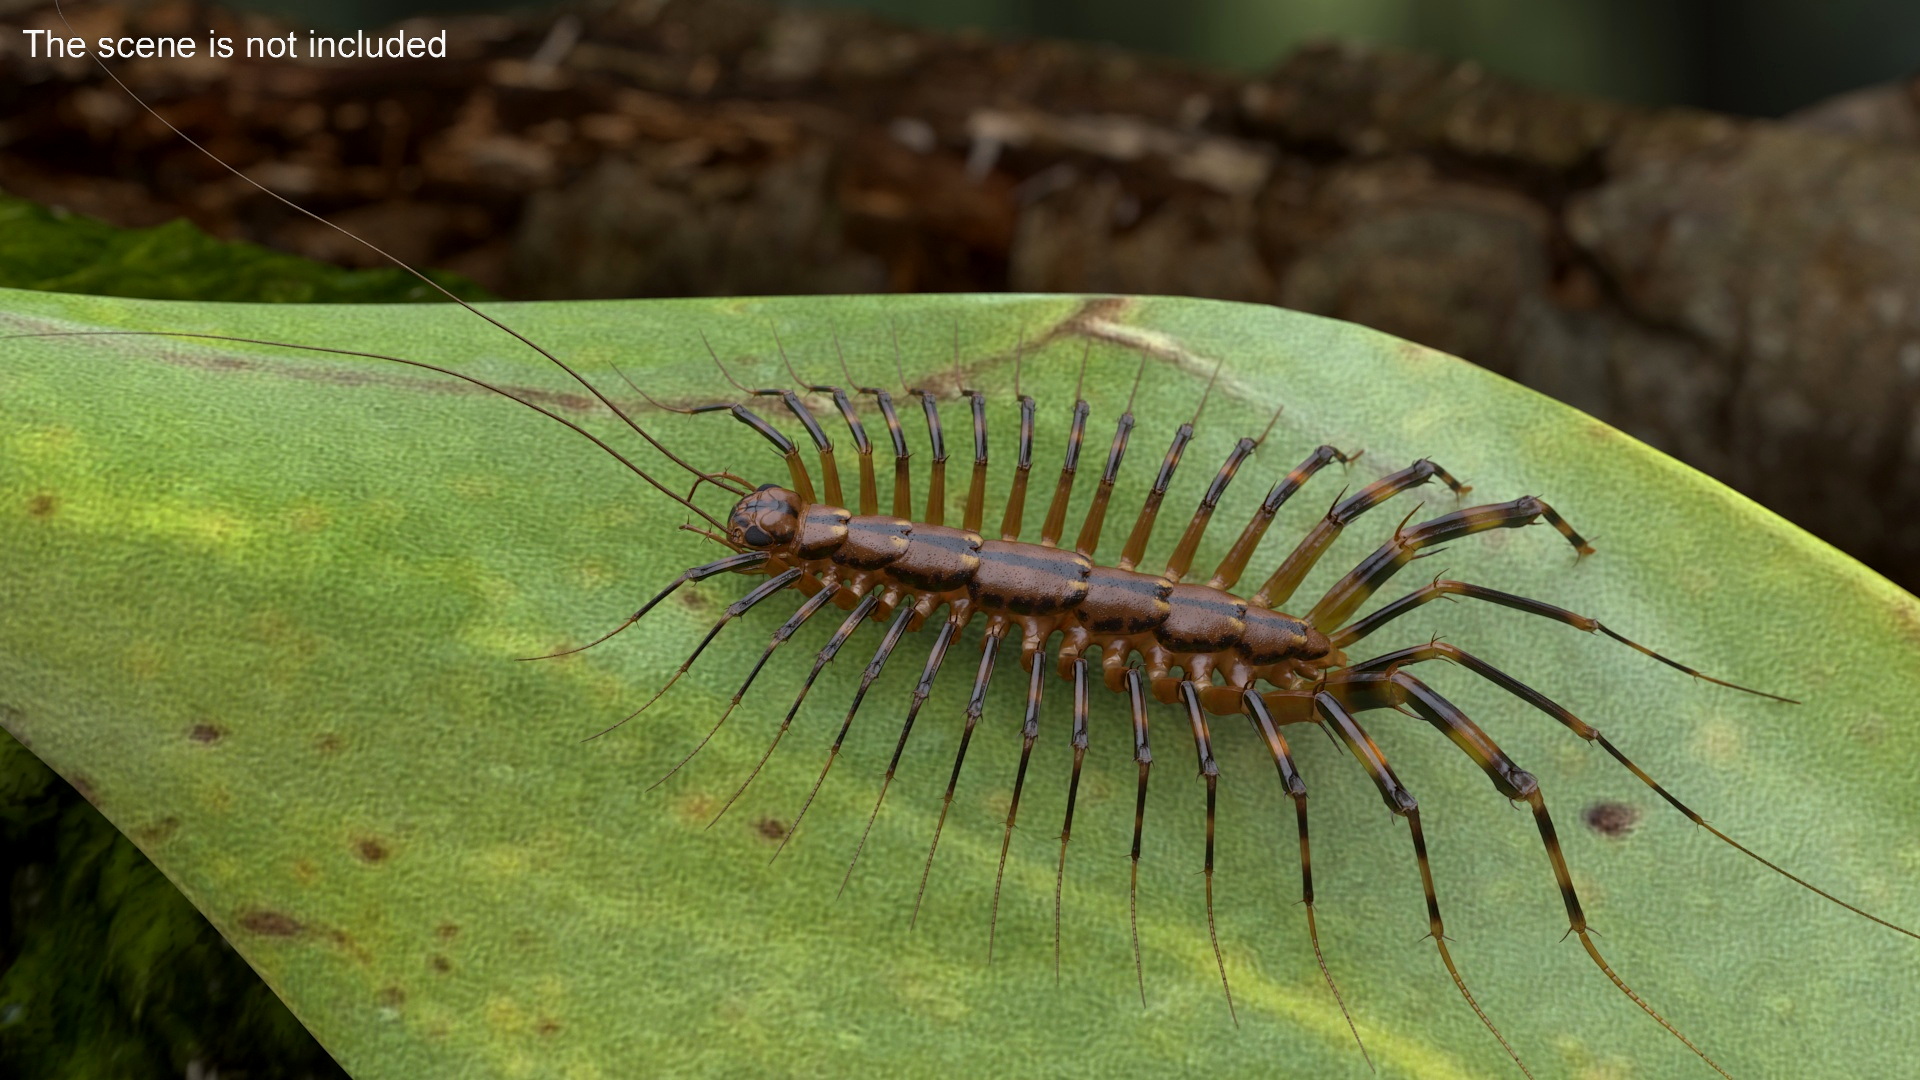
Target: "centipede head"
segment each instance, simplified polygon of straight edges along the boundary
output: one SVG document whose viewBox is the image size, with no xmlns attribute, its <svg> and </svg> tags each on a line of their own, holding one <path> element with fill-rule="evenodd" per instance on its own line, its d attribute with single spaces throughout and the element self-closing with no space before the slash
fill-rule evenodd
<svg viewBox="0 0 1920 1080">
<path fill-rule="evenodd" d="M 795 539 L 800 526 L 802 507 L 799 497 L 792 491 L 773 485 L 763 485 L 744 497 L 735 505 L 728 518 L 728 535 L 734 543 L 750 550 L 767 550 L 787 545 Z"/>
</svg>

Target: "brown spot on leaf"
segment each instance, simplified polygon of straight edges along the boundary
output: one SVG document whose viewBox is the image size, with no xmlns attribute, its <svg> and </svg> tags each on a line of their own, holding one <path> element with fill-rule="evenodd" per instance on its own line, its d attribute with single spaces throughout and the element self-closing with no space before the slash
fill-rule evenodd
<svg viewBox="0 0 1920 1080">
<path fill-rule="evenodd" d="M 58 501 L 55 496 L 50 493 L 38 493 L 27 501 L 27 511 L 30 516 L 38 518 L 51 517 L 58 510 Z"/>
<path fill-rule="evenodd" d="M 268 936 L 283 937 L 297 936 L 303 932 L 304 928 L 302 924 L 291 916 L 282 912 L 267 910 L 255 910 L 243 914 L 238 921 L 241 928 L 249 932 Z"/>
<path fill-rule="evenodd" d="M 355 852 L 358 857 L 369 863 L 378 863 L 384 861 L 390 856 L 390 852 L 378 839 L 369 837 L 358 840 L 355 845 Z"/>
<path fill-rule="evenodd" d="M 1585 824 L 1595 832 L 1612 839 L 1620 839 L 1630 833 L 1637 824 L 1641 815 L 1639 808 L 1625 803 L 1606 801 L 1593 804 L 1584 811 L 1582 817 Z"/>
<path fill-rule="evenodd" d="M 452 963 L 446 956 L 435 954 L 429 958 L 429 967 L 436 973 L 444 974 L 452 971 Z"/>
<path fill-rule="evenodd" d="M 680 605 L 693 613 L 703 615 L 712 612 L 716 606 L 714 599 L 701 588 L 680 589 L 674 596 Z"/>
<path fill-rule="evenodd" d="M 346 742 L 343 736 L 337 732 L 324 732 L 316 737 L 314 746 L 318 752 L 329 755 L 337 753 L 345 748 Z"/>
<path fill-rule="evenodd" d="M 167 840 L 179 829 L 181 822 L 177 817 L 169 816 L 151 824 L 136 828 L 133 832 L 134 838 L 144 845 L 156 845 Z"/>
<path fill-rule="evenodd" d="M 215 724 L 202 722 L 194 725 L 188 732 L 188 737 L 193 741 L 204 744 L 211 744 L 220 741 L 226 733 L 224 729 Z"/>
<path fill-rule="evenodd" d="M 404 1005 L 406 999 L 406 995 L 403 989 L 397 986 L 387 986 L 376 993 L 376 1001 L 381 1007 L 397 1009 Z"/>
<path fill-rule="evenodd" d="M 764 817 L 755 823 L 755 829 L 761 837 L 771 842 L 778 842 L 785 838 L 788 829 L 779 820 L 769 817 Z"/>
<path fill-rule="evenodd" d="M 319 879 L 320 875 L 317 867 L 312 861 L 304 858 L 298 860 L 293 864 L 292 871 L 294 878 L 303 885 L 311 885 Z"/>
<path fill-rule="evenodd" d="M 561 1025 L 552 1018 L 542 1017 L 536 1025 L 535 1030 L 540 1036 L 551 1036 L 558 1033 L 561 1029 Z"/>
<path fill-rule="evenodd" d="M 458 925 L 450 923 L 444 923 L 435 928 L 435 934 L 440 940 L 450 941 L 458 936 L 461 929 Z"/>
</svg>

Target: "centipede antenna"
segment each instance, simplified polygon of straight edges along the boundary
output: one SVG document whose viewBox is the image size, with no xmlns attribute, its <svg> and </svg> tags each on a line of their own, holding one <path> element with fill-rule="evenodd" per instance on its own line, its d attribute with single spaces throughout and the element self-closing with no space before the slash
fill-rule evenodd
<svg viewBox="0 0 1920 1080">
<path fill-rule="evenodd" d="M 103 72 L 148 114 L 189 145 L 239 179 L 288 208 L 348 238 L 381 256 L 466 310 L 517 340 L 559 368 L 605 405 L 631 429 L 667 458 L 690 473 L 702 475 L 701 471 L 677 456 L 638 424 L 577 371 L 550 352 L 522 334 L 458 296 L 434 279 L 383 248 L 309 210 L 257 181 L 210 151 L 168 120 L 131 89 L 97 54 L 93 59 Z M 56 14 L 69 33 L 77 35 L 59 3 L 55 0 Z M 279 344 L 267 342 L 254 342 L 258 344 Z"/>
<path fill-rule="evenodd" d="M 915 688 L 895 750 L 890 760 L 872 812 L 844 876 L 837 895 L 844 893 L 895 775 L 916 718 L 931 693 L 931 687 L 955 635 L 965 624 L 965 618 L 950 618 L 941 627 L 933 643 L 921 677 Z"/>
<path fill-rule="evenodd" d="M 917 916 L 926 892 L 931 868 L 943 828 L 953 801 L 958 778 L 973 732 L 983 714 L 985 694 L 992 675 L 999 645 L 1010 625 L 1002 620 L 990 624 L 982 639 L 982 657 L 967 707 L 965 721 L 948 786 L 945 792 L 910 919 L 910 930 L 917 924 Z"/>
<path fill-rule="evenodd" d="M 1198 760 L 1199 772 L 1206 785 L 1205 850 L 1203 865 L 1207 917 L 1209 936 L 1231 1017 L 1237 1028 L 1237 1014 L 1220 947 L 1214 914 L 1213 887 L 1218 769 L 1211 747 L 1208 723 L 1199 700 L 1197 686 L 1190 680 L 1183 680 L 1179 685 L 1179 693 L 1187 709 Z"/>
<path fill-rule="evenodd" d="M 817 655 L 814 664 L 766 750 L 749 774 L 730 796 L 706 826 L 710 830 L 744 793 L 763 768 L 782 739 L 821 672 L 835 657 L 846 641 L 865 620 L 880 601 L 882 595 L 876 590 L 868 593 L 859 600 Z"/>
<path fill-rule="evenodd" d="M 724 529 L 724 524 L 691 503 L 585 428 L 536 403 L 479 378 L 426 362 L 378 353 L 282 342 L 241 336 L 175 331 L 114 331 L 49 331 L 0 335 L 0 340 L 35 338 L 117 336 L 138 337 L 152 336 L 217 341 L 388 361 L 431 371 L 463 381 L 518 403 L 565 426 L 590 441 L 641 479 L 672 500 L 699 515 L 715 527 Z M 714 475 L 689 468 L 695 476 L 713 480 Z"/>
<path fill-rule="evenodd" d="M 907 598 L 899 603 L 897 611 L 871 661 L 865 670 L 842 725 L 831 747 L 820 774 L 775 852 L 769 859 L 769 865 L 781 853 L 797 832 L 799 826 L 822 786 L 841 749 L 852 722 L 869 689 L 904 634 L 915 610 Z"/>
<path fill-rule="evenodd" d="M 997 932 L 997 914 L 1005 866 L 1032 749 L 1037 737 L 1040 707 L 1045 683 L 1046 651 L 1043 644 L 1033 651 L 1027 704 L 1022 731 L 1022 751 L 1011 796 L 997 871 L 990 915 L 990 927 L 987 960 L 991 966 Z"/>
</svg>

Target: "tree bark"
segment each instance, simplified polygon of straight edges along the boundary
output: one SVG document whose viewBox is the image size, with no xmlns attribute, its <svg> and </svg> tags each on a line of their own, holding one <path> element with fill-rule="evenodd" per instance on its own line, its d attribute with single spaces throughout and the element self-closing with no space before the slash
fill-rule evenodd
<svg viewBox="0 0 1920 1080">
<path fill-rule="evenodd" d="M 122 64 L 121 75 L 197 139 L 258 178 L 409 260 L 461 271 L 503 295 L 540 298 L 872 291 L 1107 291 L 1184 294 L 1273 303 L 1357 321 L 1456 353 L 1573 404 L 1713 474 L 1907 585 L 1920 589 L 1920 112 L 1910 87 L 1888 88 L 1780 123 L 1629 107 L 1541 92 L 1433 58 L 1334 45 L 1306 50 L 1254 80 L 1096 47 L 919 32 L 860 16 L 725 0 L 632 0 L 567 13 L 415 22 L 449 30 L 449 59 L 399 62 L 151 61 Z M 184 214 L 212 231 L 343 263 L 373 265 L 372 254 L 246 189 L 137 110 L 88 62 L 27 61 L 16 49 L 5 60 L 0 187 L 130 225 Z M 285 28 L 189 3 L 144 8 L 88 5 L 71 13 L 86 38 L 117 32 L 254 35 Z M 4 27 L 56 27 L 50 8 L 26 6 Z"/>
</svg>

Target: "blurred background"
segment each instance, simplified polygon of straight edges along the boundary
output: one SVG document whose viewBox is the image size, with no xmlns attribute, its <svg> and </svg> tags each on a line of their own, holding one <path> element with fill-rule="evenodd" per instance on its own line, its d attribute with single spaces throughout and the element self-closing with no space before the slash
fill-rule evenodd
<svg viewBox="0 0 1920 1080">
<path fill-rule="evenodd" d="M 1249 73 L 1270 67 L 1305 41 L 1327 38 L 1355 40 L 1472 60 L 1490 69 L 1543 87 L 1647 104 L 1683 104 L 1743 115 L 1775 116 L 1845 90 L 1911 73 L 1920 61 L 1920 5 L 1898 0 L 1556 0 L 1184 0 L 789 0 L 791 6 L 864 9 L 901 22 L 933 28 L 1096 41 Z M 528 3 L 474 3 L 467 0 L 254 0 L 232 6 L 282 15 L 295 23 L 345 30 L 375 26 L 424 13 L 525 10 Z"/>
</svg>

